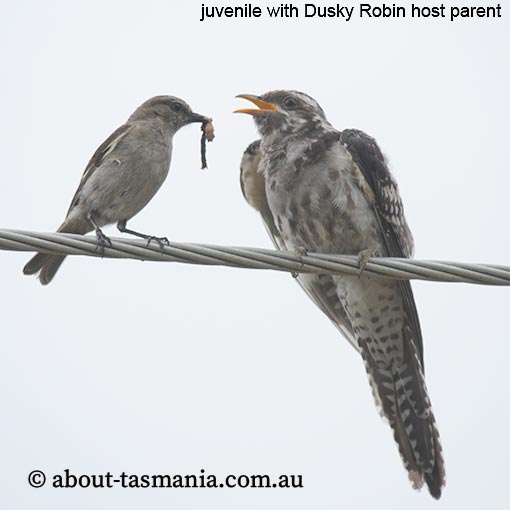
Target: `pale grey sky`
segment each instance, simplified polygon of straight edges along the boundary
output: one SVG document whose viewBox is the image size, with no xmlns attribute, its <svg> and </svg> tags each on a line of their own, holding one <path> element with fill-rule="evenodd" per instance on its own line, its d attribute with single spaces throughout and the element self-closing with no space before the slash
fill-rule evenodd
<svg viewBox="0 0 510 510">
<path fill-rule="evenodd" d="M 447 486 L 441 502 L 411 489 L 388 426 L 377 415 L 360 358 L 287 274 L 71 257 L 47 289 L 20 273 L 30 254 L 2 252 L 0 266 L 2 326 L 0 349 L 0 507 L 9 509 L 168 508 L 274 509 L 349 508 L 413 509 L 502 507 L 508 499 L 509 343 L 508 314 L 509 288 L 415 282 L 413 286 L 424 334 L 427 382 L 441 434 L 447 469 Z M 131 223 L 131 227 L 181 241 L 271 247 L 258 215 L 245 204 L 238 186 L 238 167 L 243 150 L 257 136 L 250 118 L 230 113 L 242 103 L 233 96 L 282 88 L 302 90 L 317 98 L 336 128 L 357 127 L 377 138 L 397 177 L 420 258 L 510 264 L 508 134 L 510 74 L 508 18 L 457 22 L 397 20 L 217 20 L 199 23 L 201 2 L 153 1 L 14 1 L 3 7 L 0 28 L 1 79 L 0 84 L 2 169 L 0 191 L 1 227 L 50 231 L 59 226 L 91 153 L 144 99 L 162 92 L 183 97 L 196 111 L 214 117 L 217 137 L 208 147 L 209 171 L 200 171 L 199 126 L 189 126 L 176 136 L 170 177 L 153 201 Z M 68 468 L 79 474 L 129 471 L 136 474 L 199 473 L 202 468 L 209 474 L 302 474 L 305 488 L 297 490 L 229 489 L 62 490 L 29 488 L 25 477 L 35 468 L 52 476 Z"/>
</svg>

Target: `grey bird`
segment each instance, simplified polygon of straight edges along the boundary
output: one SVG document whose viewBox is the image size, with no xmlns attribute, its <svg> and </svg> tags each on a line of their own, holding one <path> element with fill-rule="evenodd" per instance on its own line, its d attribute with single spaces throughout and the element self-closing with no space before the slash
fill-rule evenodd
<svg viewBox="0 0 510 510">
<path fill-rule="evenodd" d="M 173 136 L 179 129 L 188 124 L 196 122 L 211 122 L 210 118 L 194 113 L 186 102 L 173 96 L 156 96 L 146 101 L 134 111 L 125 124 L 116 129 L 98 148 L 87 165 L 77 190 L 71 202 L 67 215 L 58 232 L 66 233 L 85 234 L 95 230 L 99 248 L 103 249 L 111 242 L 102 232 L 101 227 L 116 223 L 119 230 L 145 239 L 157 241 L 161 246 L 168 243 L 167 239 L 143 234 L 126 228 L 128 221 L 145 207 L 162 185 L 168 174 L 171 160 Z M 38 253 L 25 265 L 23 272 L 27 275 L 38 274 L 40 282 L 44 285 L 50 283 L 66 256 Z"/>
<path fill-rule="evenodd" d="M 314 99 L 300 91 L 271 91 L 261 96 L 239 95 L 258 106 L 236 111 L 252 115 L 262 138 L 258 147 L 253 145 L 244 154 L 241 166 L 241 177 L 245 199 L 260 212 L 277 248 L 286 250 L 359 255 L 361 263 L 368 254 L 378 256 L 412 257 L 414 246 L 412 235 L 406 221 L 397 185 L 375 140 L 361 131 L 350 129 L 339 132 L 327 121 L 324 111 Z M 425 482 L 433 498 L 440 498 L 445 482 L 445 469 L 438 431 L 425 384 L 422 335 L 411 287 L 408 281 L 372 279 L 361 272 L 360 278 L 322 275 L 299 275 L 298 280 L 309 296 L 361 354 L 378 410 L 390 424 L 404 464 L 414 488 L 419 489 Z M 246 185 L 248 175 L 254 173 L 263 177 L 265 198 L 261 198 L 262 190 L 260 178 L 256 193 Z"/>
</svg>

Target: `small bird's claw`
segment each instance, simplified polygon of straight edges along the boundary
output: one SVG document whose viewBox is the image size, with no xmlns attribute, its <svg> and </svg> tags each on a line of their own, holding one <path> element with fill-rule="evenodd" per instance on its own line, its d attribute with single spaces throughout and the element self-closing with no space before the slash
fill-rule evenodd
<svg viewBox="0 0 510 510">
<path fill-rule="evenodd" d="M 358 260 L 358 268 L 359 266 L 358 274 L 358 278 L 360 278 L 366 266 L 369 261 L 369 259 L 375 255 L 375 250 L 366 249 L 359 252 L 357 256 Z"/>
<path fill-rule="evenodd" d="M 164 251 L 164 246 L 169 246 L 169 241 L 167 237 L 148 236 L 147 241 L 147 247 L 149 246 L 152 241 L 155 241 L 159 246 L 162 254 Z"/>
<path fill-rule="evenodd" d="M 100 229 L 96 229 L 96 237 L 97 241 L 96 246 L 96 251 L 100 250 L 102 257 L 104 254 L 105 248 L 106 246 L 111 247 L 112 247 L 112 243 L 109 237 L 107 237 Z"/>
</svg>

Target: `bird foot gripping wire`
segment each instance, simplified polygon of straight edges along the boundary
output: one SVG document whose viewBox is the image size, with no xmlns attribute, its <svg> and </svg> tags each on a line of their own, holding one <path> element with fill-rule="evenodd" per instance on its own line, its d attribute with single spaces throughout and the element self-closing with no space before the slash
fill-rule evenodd
<svg viewBox="0 0 510 510">
<path fill-rule="evenodd" d="M 299 246 L 294 248 L 295 253 L 299 256 L 299 261 L 304 267 L 304 262 L 302 257 L 308 255 L 306 248 L 302 246 Z M 293 278 L 297 278 L 300 274 L 297 272 L 292 272 L 291 274 Z"/>
<path fill-rule="evenodd" d="M 126 225 L 126 220 L 118 221 L 117 227 L 120 232 L 129 234 L 147 240 L 147 248 L 153 240 L 159 245 L 161 253 L 164 253 L 164 246 L 169 246 L 169 241 L 167 237 L 159 237 L 151 235 L 144 234 L 127 228 Z"/>
<path fill-rule="evenodd" d="M 103 255 L 104 257 L 105 247 L 107 247 L 105 246 L 112 247 L 112 243 L 109 237 L 108 237 L 104 234 L 100 228 L 96 228 L 95 230 L 97 242 L 96 247 L 96 251 L 100 251 L 102 257 Z"/>
<path fill-rule="evenodd" d="M 357 256 L 358 262 L 358 279 L 360 278 L 370 259 L 372 257 L 376 255 L 376 250 L 367 249 L 360 252 L 359 252 Z"/>
<path fill-rule="evenodd" d="M 156 242 L 159 246 L 162 254 L 164 253 L 164 248 L 165 246 L 169 246 L 169 241 L 167 237 L 148 236 L 146 237 L 147 241 L 147 247 L 150 247 L 149 246 L 152 241 Z"/>
</svg>

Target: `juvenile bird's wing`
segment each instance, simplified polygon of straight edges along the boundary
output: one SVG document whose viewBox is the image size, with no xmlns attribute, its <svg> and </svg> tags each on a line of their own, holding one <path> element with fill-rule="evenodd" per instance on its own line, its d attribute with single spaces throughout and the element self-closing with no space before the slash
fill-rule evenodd
<svg viewBox="0 0 510 510">
<path fill-rule="evenodd" d="M 273 216 L 269 207 L 265 187 L 265 179 L 263 174 L 259 170 L 259 165 L 261 157 L 260 146 L 260 139 L 249 145 L 242 157 L 240 169 L 240 182 L 241 190 L 246 201 L 255 209 L 260 213 L 267 231 L 274 245 L 279 249 L 285 249 L 283 241 L 276 227 Z"/>
<path fill-rule="evenodd" d="M 115 130 L 97 149 L 91 158 L 86 167 L 77 190 L 72 200 L 67 215 L 77 204 L 79 199 L 79 195 L 84 185 L 97 168 L 100 166 L 107 156 L 109 154 L 114 150 L 117 145 L 127 134 L 132 128 L 131 124 L 124 124 Z"/>
<path fill-rule="evenodd" d="M 395 285 L 402 300 L 403 309 L 402 340 L 399 355 L 389 362 L 387 358 L 377 355 L 384 345 L 381 338 L 360 339 L 361 352 L 374 394 L 383 406 L 384 414 L 388 417 L 405 466 L 414 485 L 419 488 L 425 480 L 433 497 L 439 498 L 445 482 L 445 470 L 439 436 L 424 380 L 422 336 L 417 311 L 409 281 L 397 281 Z M 413 250 L 413 240 L 405 219 L 397 185 L 375 140 L 359 130 L 347 130 L 341 133 L 341 142 L 349 152 L 359 172 L 358 183 L 376 216 L 388 255 L 395 257 L 411 257 Z"/>
<path fill-rule="evenodd" d="M 414 246 L 412 235 L 405 219 L 402 202 L 399 193 L 397 184 L 390 172 L 383 155 L 375 140 L 360 130 L 349 129 L 342 132 L 340 141 L 348 151 L 361 173 L 365 182 L 359 185 L 365 192 L 368 201 L 371 202 L 382 233 L 389 257 L 409 258 L 413 256 Z M 403 280 L 399 282 L 411 328 L 411 335 L 419 354 L 423 369 L 423 341 L 416 307 L 409 280 Z M 367 191 L 365 181 L 370 187 Z"/>
</svg>

